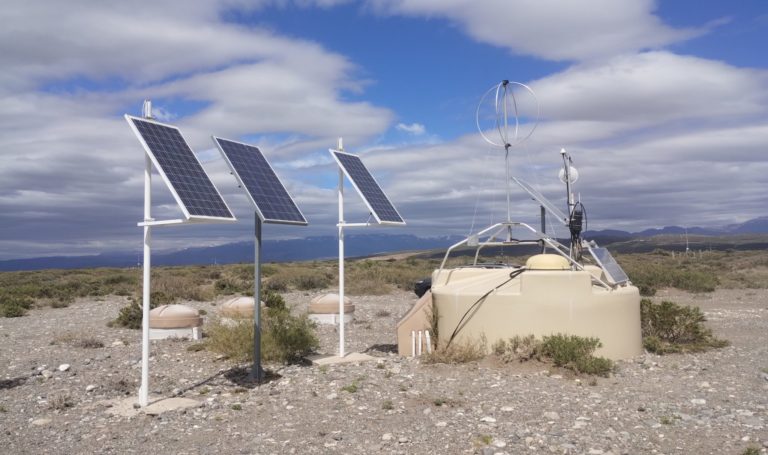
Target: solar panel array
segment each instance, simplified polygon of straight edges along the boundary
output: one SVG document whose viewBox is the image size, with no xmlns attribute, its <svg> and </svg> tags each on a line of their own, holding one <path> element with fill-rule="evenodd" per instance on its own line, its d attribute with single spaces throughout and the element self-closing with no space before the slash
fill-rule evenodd
<svg viewBox="0 0 768 455">
<path fill-rule="evenodd" d="M 254 146 L 213 136 L 213 139 L 223 154 L 228 165 L 247 192 L 257 211 L 262 221 L 268 223 L 295 224 L 307 225 L 306 220 L 264 156 L 258 148 Z"/>
<path fill-rule="evenodd" d="M 189 217 L 202 217 L 211 218 L 234 219 L 233 215 L 204 170 L 199 161 L 181 134 L 178 128 L 149 120 L 126 116 L 126 118 L 133 127 L 144 144 L 147 152 L 181 207 Z"/>
<path fill-rule="evenodd" d="M 529 184 L 526 182 L 517 178 L 513 177 L 513 180 L 535 200 L 560 221 L 566 223 L 569 217 L 566 215 L 551 202 Z"/>
<path fill-rule="evenodd" d="M 379 223 L 406 224 L 373 177 L 358 156 L 334 150 L 330 150 L 332 154 L 365 202 L 372 213 Z"/>
<path fill-rule="evenodd" d="M 602 267 L 608 280 L 614 284 L 621 284 L 630 281 L 628 277 L 612 255 L 606 248 L 598 247 L 600 248 L 588 248 L 593 257 Z"/>
</svg>

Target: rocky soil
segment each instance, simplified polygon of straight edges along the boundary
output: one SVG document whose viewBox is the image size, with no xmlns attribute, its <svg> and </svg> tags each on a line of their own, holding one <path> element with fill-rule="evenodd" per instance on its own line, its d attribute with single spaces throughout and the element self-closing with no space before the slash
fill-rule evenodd
<svg viewBox="0 0 768 455">
<path fill-rule="evenodd" d="M 33 310 L 26 318 L 0 319 L 0 452 L 12 454 L 70 453 L 243 454 L 367 453 L 438 454 L 480 453 L 631 454 L 741 454 L 751 447 L 764 454 L 768 449 L 768 290 L 723 290 L 699 296 L 669 290 L 656 297 L 701 306 L 717 336 L 731 340 L 731 347 L 700 354 L 657 356 L 648 354 L 619 364 L 616 374 L 609 378 L 576 377 L 538 363 L 504 365 L 488 361 L 458 365 L 429 365 L 393 354 L 396 321 L 416 300 L 412 294 L 400 292 L 384 296 L 354 297 L 356 320 L 347 327 L 347 351 L 365 351 L 377 358 L 369 362 L 323 366 L 270 366 L 276 377 L 259 387 L 248 383 L 243 365 L 234 365 L 210 352 L 187 352 L 192 341 L 158 341 L 152 343 L 151 392 L 156 397 L 180 396 L 197 400 L 196 407 L 153 415 L 117 412 L 119 401 L 135 396 L 140 376 L 140 332 L 106 327 L 126 300 L 119 297 L 78 301 L 67 308 Z M 338 341 L 334 327 L 319 327 L 323 352 L 335 353 Z M 300 312 L 315 294 L 291 293 L 285 299 Z M 215 315 L 214 304 L 193 302 L 193 306 Z"/>
</svg>

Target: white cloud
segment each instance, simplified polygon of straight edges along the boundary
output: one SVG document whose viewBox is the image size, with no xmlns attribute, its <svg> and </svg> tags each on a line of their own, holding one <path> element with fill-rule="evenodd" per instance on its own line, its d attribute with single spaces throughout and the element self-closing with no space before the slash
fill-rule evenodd
<svg viewBox="0 0 768 455">
<path fill-rule="evenodd" d="M 396 124 L 396 129 L 416 136 L 422 135 L 426 133 L 426 129 L 423 124 L 415 123 L 407 124 L 401 123 Z"/>
<path fill-rule="evenodd" d="M 296 139 L 266 150 L 273 163 L 332 146 L 341 134 L 351 146 L 388 129 L 394 116 L 390 111 L 365 102 L 345 100 L 347 92 L 359 93 L 365 86 L 354 77 L 358 68 L 345 57 L 307 41 L 286 38 L 261 29 L 228 23 L 218 18 L 227 7 L 245 7 L 233 1 L 163 2 L 141 5 L 76 1 L 68 2 L 13 2 L 0 9 L 0 63 L 4 67 L 0 82 L 0 145 L 5 163 L 0 169 L 0 209 L 4 214 L 0 237 L 20 246 L 2 250 L 0 258 L 41 254 L 40 249 L 22 248 L 25 239 L 34 238 L 57 254 L 78 253 L 109 243 L 109 248 L 138 248 L 136 222 L 141 218 L 143 158 L 141 148 L 120 115 L 127 109 L 138 113 L 143 99 L 152 98 L 156 114 L 179 125 L 195 151 L 211 149 L 210 133 L 236 138 L 255 133 L 287 134 Z M 220 160 L 204 163 L 238 216 L 252 217 L 252 212 Z M 180 213 L 160 178 L 153 179 L 154 217 L 176 219 Z M 199 227 L 157 234 L 161 245 L 176 245 L 199 233 Z M 216 228 L 222 242 L 251 236 L 247 224 Z M 186 102 L 198 106 L 193 115 L 179 116 Z M 259 8 L 259 3 L 249 2 L 247 8 Z"/>
<path fill-rule="evenodd" d="M 374 9 L 383 14 L 393 14 L 431 18 L 444 18 L 456 24 L 475 40 L 508 49 L 515 53 L 539 57 L 550 60 L 589 60 L 608 57 L 621 53 L 658 48 L 702 34 L 705 29 L 676 29 L 665 24 L 654 14 L 655 4 L 654 0 L 641 0 L 626 2 L 607 0 L 564 1 L 560 0 L 488 0 L 479 2 L 470 0 L 368 0 Z"/>
</svg>

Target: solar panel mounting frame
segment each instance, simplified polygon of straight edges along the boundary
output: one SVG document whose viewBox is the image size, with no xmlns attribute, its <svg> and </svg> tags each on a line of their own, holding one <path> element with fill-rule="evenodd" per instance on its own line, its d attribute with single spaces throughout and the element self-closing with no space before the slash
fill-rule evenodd
<svg viewBox="0 0 768 455">
<path fill-rule="evenodd" d="M 165 183 L 184 215 L 185 220 L 177 222 L 187 222 L 191 223 L 198 222 L 235 222 L 236 218 L 216 186 L 211 180 L 198 158 L 194 153 L 178 127 L 170 125 L 151 119 L 124 114 L 129 125 L 150 159 L 154 167 Z M 231 217 L 220 217 L 191 214 L 161 165 L 136 125 L 136 121 L 151 123 L 176 130 L 182 138 L 190 151 L 196 162 L 200 167 L 229 213 Z M 155 222 L 151 220 L 145 220 L 141 225 L 146 223 L 159 224 L 177 224 L 176 220 Z"/>
<path fill-rule="evenodd" d="M 379 215 L 373 207 L 368 199 L 360 188 L 355 180 L 350 174 L 347 169 L 339 159 L 338 160 L 337 154 L 345 155 L 354 157 L 361 161 L 358 155 L 353 154 L 335 149 L 329 149 L 329 151 L 344 174 L 351 183 L 366 205 L 370 212 L 375 218 L 377 223 L 383 225 L 404 225 L 407 223 L 381 187 L 376 179 L 363 163 L 363 166 L 370 175 L 374 182 L 401 221 L 392 221 L 382 220 Z"/>
<path fill-rule="evenodd" d="M 533 188 L 529 183 L 515 177 L 511 178 L 516 183 L 552 215 L 558 219 L 561 223 L 568 224 L 568 216 L 562 212 L 550 201 L 540 193 Z"/>
<path fill-rule="evenodd" d="M 263 223 L 295 225 L 308 225 L 306 218 L 296 203 L 292 196 L 288 192 L 283 183 L 277 176 L 268 160 L 258 147 L 239 141 L 212 135 L 211 137 L 223 156 L 226 163 L 232 172 L 240 186 L 242 187 L 255 208 L 257 214 Z M 254 199 L 249 188 L 244 181 L 237 169 L 232 162 L 219 141 L 220 139 L 245 146 L 256 150 L 266 162 L 269 169 L 276 178 L 282 189 L 285 194 L 296 209 L 303 220 L 302 222 L 290 220 L 270 219 L 266 218 L 258 204 Z"/>
</svg>

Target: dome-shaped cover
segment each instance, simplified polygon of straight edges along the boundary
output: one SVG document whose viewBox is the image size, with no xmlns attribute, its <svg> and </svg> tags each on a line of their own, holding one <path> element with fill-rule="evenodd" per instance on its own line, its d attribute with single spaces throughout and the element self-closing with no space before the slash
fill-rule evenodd
<svg viewBox="0 0 768 455">
<path fill-rule="evenodd" d="M 309 306 L 309 313 L 318 314 L 339 314 L 339 294 L 330 293 L 325 295 L 315 297 L 311 302 Z M 344 312 L 349 313 L 354 312 L 355 307 L 354 306 L 349 298 L 345 296 L 344 299 Z"/>
<path fill-rule="evenodd" d="M 219 314 L 224 317 L 237 318 L 252 318 L 254 311 L 254 303 L 255 299 L 253 297 L 241 296 L 229 300 L 219 307 Z"/>
<path fill-rule="evenodd" d="M 537 254 L 529 258 L 526 263 L 526 268 L 530 270 L 570 270 L 570 264 L 567 259 L 559 255 L 551 254 Z"/>
<path fill-rule="evenodd" d="M 153 309 L 150 312 L 150 328 L 163 329 L 169 329 L 190 328 L 202 326 L 203 320 L 195 309 L 185 305 L 173 304 L 175 305 L 163 305 Z"/>
</svg>

